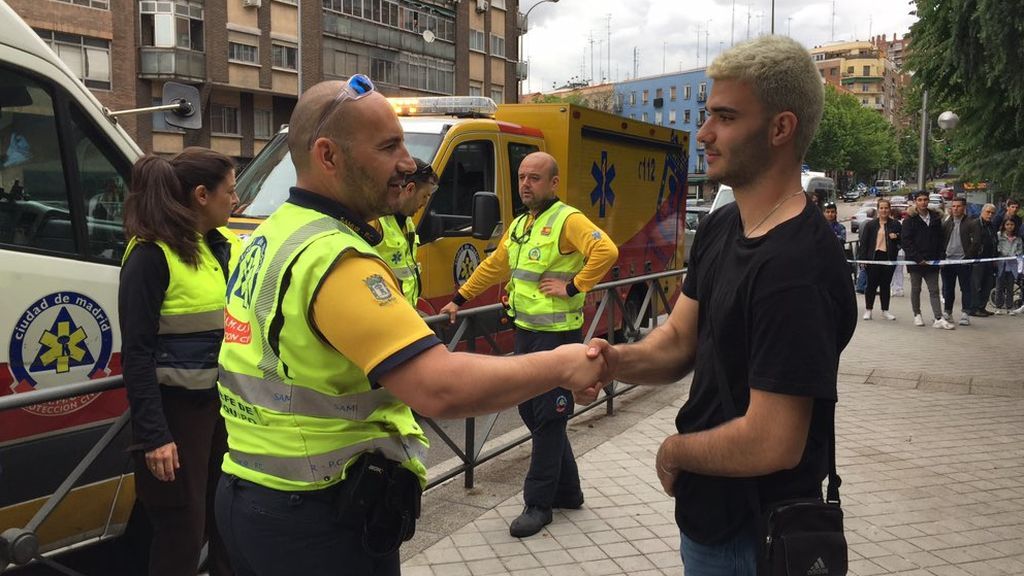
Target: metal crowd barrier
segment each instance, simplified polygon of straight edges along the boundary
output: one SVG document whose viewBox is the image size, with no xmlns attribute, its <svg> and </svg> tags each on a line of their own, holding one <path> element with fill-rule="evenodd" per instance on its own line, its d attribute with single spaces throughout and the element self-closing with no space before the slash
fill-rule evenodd
<svg viewBox="0 0 1024 576">
<path fill-rule="evenodd" d="M 622 318 L 622 335 L 626 343 L 642 338 L 644 326 L 656 327 L 660 312 L 671 312 L 669 297 L 659 280 L 686 274 L 684 270 L 673 270 L 599 284 L 591 293 L 603 294 L 595 312 L 586 328 L 584 342 L 594 337 L 603 317 L 609 342 L 616 343 L 615 317 L 617 310 Z M 68 576 L 82 576 L 49 558 L 40 555 L 36 531 L 76 485 L 81 477 L 128 423 L 130 413 L 126 411 L 117 418 L 27 524 L 23 527 L 0 527 L 0 573 L 11 564 L 22 565 L 34 560 Z M 428 489 L 463 474 L 465 488 L 473 488 L 476 467 L 531 439 L 528 433 L 483 453 L 483 444 L 487 441 L 497 414 L 487 416 L 466 418 L 464 445 L 460 447 L 433 419 L 420 417 L 462 461 L 461 465 L 429 480 Z M 453 333 L 445 344 L 451 351 L 464 342 L 467 351 L 476 352 L 478 337 L 488 344 L 492 354 L 502 354 L 493 330 L 486 327 L 487 321 L 504 312 L 501 303 L 458 311 Z M 122 376 L 118 375 L 59 387 L 0 397 L 0 412 L 117 389 L 124 385 Z M 574 418 L 604 404 L 608 415 L 614 413 L 614 400 L 635 387 L 614 382 L 604 389 L 606 395 L 587 406 L 575 411 Z M 645 287 L 641 304 L 637 307 L 627 306 L 618 289 L 641 284 Z M 441 334 L 450 327 L 448 315 L 434 315 L 424 320 Z M 476 440 L 476 427 L 480 418 L 487 420 L 488 431 L 478 447 Z"/>
</svg>

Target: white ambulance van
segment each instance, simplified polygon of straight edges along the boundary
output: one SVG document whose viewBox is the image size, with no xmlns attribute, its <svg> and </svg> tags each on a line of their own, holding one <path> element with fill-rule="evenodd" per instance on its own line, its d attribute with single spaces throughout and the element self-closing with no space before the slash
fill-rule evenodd
<svg viewBox="0 0 1024 576">
<path fill-rule="evenodd" d="M 125 246 L 121 215 L 132 163 L 142 152 L 113 117 L 6 2 L 0 0 L 0 299 L 0 398 L 120 374 L 120 340 L 117 313 L 119 266 Z M 0 535 L 24 526 L 111 424 L 127 407 L 124 389 L 0 411 Z M 121 534 L 131 509 L 134 497 L 127 446 L 129 436 L 125 430 L 88 470 L 65 500 L 35 532 L 42 553 Z M 11 558 L 3 558 L 6 542 L 0 541 L 0 573 Z"/>
</svg>

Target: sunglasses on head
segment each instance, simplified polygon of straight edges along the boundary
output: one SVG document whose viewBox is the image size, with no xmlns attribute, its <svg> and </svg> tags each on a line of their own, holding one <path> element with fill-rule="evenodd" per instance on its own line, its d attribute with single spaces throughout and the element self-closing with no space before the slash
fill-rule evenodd
<svg viewBox="0 0 1024 576">
<path fill-rule="evenodd" d="M 336 97 L 332 101 L 324 110 L 319 118 L 315 129 L 312 133 L 308 143 L 308 147 L 310 150 L 334 111 L 344 102 L 348 100 L 358 100 L 366 96 L 375 91 L 375 88 L 370 78 L 362 74 L 357 74 L 352 76 L 344 82 Z"/>
</svg>

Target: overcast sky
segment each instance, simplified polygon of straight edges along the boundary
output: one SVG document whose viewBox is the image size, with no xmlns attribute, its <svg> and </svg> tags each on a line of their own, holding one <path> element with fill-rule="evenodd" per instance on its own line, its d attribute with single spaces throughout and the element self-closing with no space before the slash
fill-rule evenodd
<svg viewBox="0 0 1024 576">
<path fill-rule="evenodd" d="M 720 50 L 751 37 L 769 33 L 771 0 L 708 0 L 698 3 L 681 0 L 560 0 L 539 5 L 530 15 L 530 29 L 523 39 L 525 57 L 530 60 L 530 78 L 522 86 L 523 92 L 551 91 L 553 83 L 561 86 L 574 78 L 620 81 L 633 77 L 634 67 L 633 48 L 638 50 L 638 72 L 640 77 L 705 66 L 705 53 L 712 62 Z M 809 48 L 832 41 L 866 40 L 873 35 L 905 34 L 916 18 L 907 13 L 914 8 L 905 0 L 775 0 L 775 29 L 777 34 L 788 34 Z M 521 10 L 526 13 L 538 0 L 521 0 Z M 833 4 L 835 8 L 834 37 L 832 25 Z M 591 56 L 591 35 L 593 39 L 593 60 Z M 610 18 L 610 51 L 609 55 L 609 14 Z"/>
</svg>

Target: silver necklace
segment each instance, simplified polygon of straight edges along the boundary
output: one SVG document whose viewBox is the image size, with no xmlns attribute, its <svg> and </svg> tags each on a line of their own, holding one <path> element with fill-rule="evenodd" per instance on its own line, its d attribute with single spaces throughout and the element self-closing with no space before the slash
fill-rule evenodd
<svg viewBox="0 0 1024 576">
<path fill-rule="evenodd" d="M 748 232 L 744 234 L 745 238 L 750 238 L 753 234 L 756 231 L 771 217 L 778 208 L 790 199 L 804 192 L 802 188 L 780 200 L 768 213 L 761 221 Z"/>
</svg>

